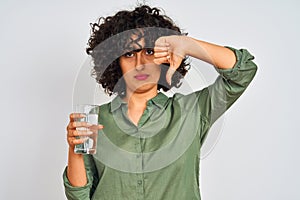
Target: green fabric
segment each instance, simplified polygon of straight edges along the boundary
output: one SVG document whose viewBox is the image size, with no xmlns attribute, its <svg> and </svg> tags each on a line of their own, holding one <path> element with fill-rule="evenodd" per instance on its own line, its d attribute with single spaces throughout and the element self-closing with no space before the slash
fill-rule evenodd
<svg viewBox="0 0 300 200">
<path fill-rule="evenodd" d="M 235 53 L 237 58 L 234 68 L 225 70 L 217 69 L 220 75 L 212 85 L 188 95 L 176 94 L 172 97 L 168 97 L 161 93 L 148 101 L 146 109 L 136 127 L 127 117 L 127 105 L 120 97 L 116 97 L 113 101 L 100 107 L 99 122 L 104 125 L 104 129 L 99 132 L 97 154 L 84 156 L 88 180 L 87 186 L 81 187 L 72 187 L 67 179 L 66 170 L 63 175 L 66 195 L 69 200 L 85 200 L 89 199 L 98 200 L 200 200 L 199 181 L 199 171 L 200 149 L 212 124 L 236 101 L 250 83 L 256 73 L 257 67 L 252 61 L 254 57 L 245 49 L 238 50 L 231 48 Z"/>
</svg>

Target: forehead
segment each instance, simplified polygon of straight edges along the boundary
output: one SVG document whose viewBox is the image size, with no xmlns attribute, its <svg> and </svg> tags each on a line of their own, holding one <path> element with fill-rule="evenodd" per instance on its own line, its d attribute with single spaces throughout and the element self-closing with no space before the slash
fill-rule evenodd
<svg viewBox="0 0 300 200">
<path fill-rule="evenodd" d="M 146 28 L 140 28 L 136 29 L 133 29 L 125 32 L 121 34 L 120 42 L 122 50 L 122 53 L 131 51 L 136 50 L 148 48 L 154 48 L 155 42 L 159 35 L 158 36 L 158 31 L 155 32 L 154 29 Z"/>
<path fill-rule="evenodd" d="M 134 49 L 140 49 L 145 47 L 145 38 L 144 36 L 136 35 L 131 35 L 130 39 L 129 40 L 129 45 L 128 43 L 129 48 Z"/>
</svg>

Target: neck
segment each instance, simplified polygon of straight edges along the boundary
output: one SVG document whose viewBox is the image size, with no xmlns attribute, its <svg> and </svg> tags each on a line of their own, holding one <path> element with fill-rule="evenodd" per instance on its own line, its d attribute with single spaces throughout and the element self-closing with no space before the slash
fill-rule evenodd
<svg viewBox="0 0 300 200">
<path fill-rule="evenodd" d="M 138 125 L 138 123 L 142 115 L 145 110 L 147 105 L 147 101 L 157 95 L 157 89 L 158 88 L 150 90 L 141 92 L 140 93 L 136 91 L 134 92 L 130 92 L 130 90 L 127 90 L 126 92 L 126 96 L 123 100 L 127 102 L 128 108 L 127 114 L 130 120 L 136 125 Z"/>
<path fill-rule="evenodd" d="M 128 91 L 127 90 L 126 97 L 123 99 L 128 103 L 128 107 L 131 108 L 133 107 L 138 108 L 136 107 L 142 108 L 140 107 L 146 108 L 146 104 L 149 99 L 151 99 L 157 95 L 157 90 L 151 90 L 147 92 L 139 93 L 135 92 L 131 93 Z"/>
</svg>

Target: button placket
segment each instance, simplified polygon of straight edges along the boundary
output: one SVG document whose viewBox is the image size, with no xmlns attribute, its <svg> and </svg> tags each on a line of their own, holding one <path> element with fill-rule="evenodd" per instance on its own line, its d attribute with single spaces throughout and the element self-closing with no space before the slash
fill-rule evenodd
<svg viewBox="0 0 300 200">
<path fill-rule="evenodd" d="M 142 145 L 141 138 L 141 134 L 138 130 L 137 139 L 137 141 L 135 145 L 136 153 L 136 168 L 137 166 L 136 178 L 137 196 L 138 198 L 136 199 L 143 200 L 144 198 L 144 189 L 143 172 L 142 174 L 143 168 L 143 160 Z"/>
</svg>

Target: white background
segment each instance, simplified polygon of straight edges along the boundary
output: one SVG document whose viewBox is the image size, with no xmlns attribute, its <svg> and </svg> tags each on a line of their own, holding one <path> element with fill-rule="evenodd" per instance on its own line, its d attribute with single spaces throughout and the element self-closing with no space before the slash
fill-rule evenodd
<svg viewBox="0 0 300 200">
<path fill-rule="evenodd" d="M 259 69 L 257 75 L 245 93 L 227 113 L 221 136 L 214 150 L 201 163 L 201 192 L 204 200 L 282 200 L 299 200 L 300 170 L 299 92 L 299 45 L 300 25 L 299 1 L 293 0 L 282 1 L 278 0 L 226 1 L 217 0 L 203 1 L 186 0 L 182 1 L 152 0 L 148 4 L 162 7 L 171 18 L 191 36 L 214 43 L 248 49 L 256 58 Z M 95 0 L 83 1 L 33 1 L 0 0 L 0 52 L 1 130 L 0 199 L 7 200 L 25 199 L 61 200 L 65 199 L 61 177 L 67 160 L 66 126 L 68 122 L 68 115 L 72 110 L 72 92 L 76 74 L 86 58 L 85 49 L 89 33 L 89 22 L 95 22 L 98 17 L 110 15 L 121 9 L 133 8 L 137 1 Z"/>
</svg>

